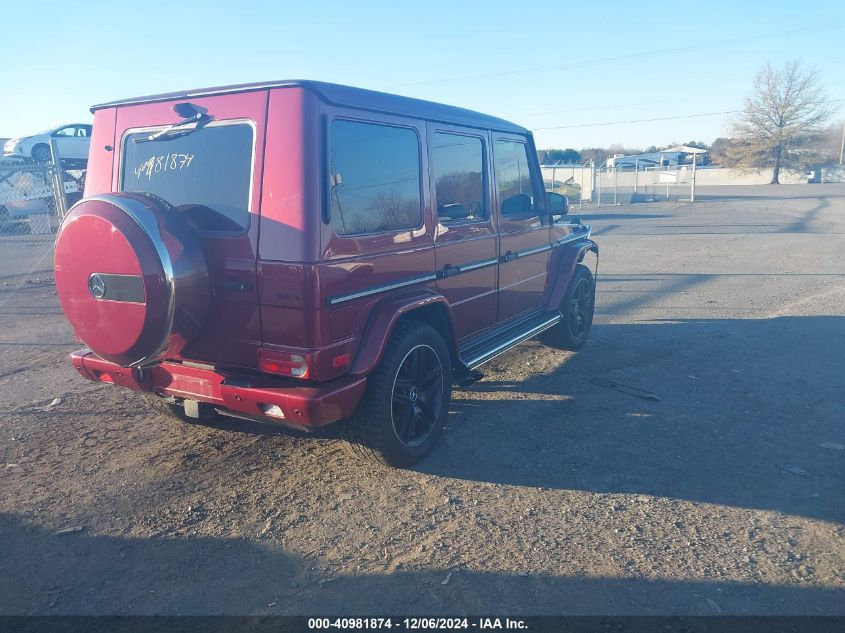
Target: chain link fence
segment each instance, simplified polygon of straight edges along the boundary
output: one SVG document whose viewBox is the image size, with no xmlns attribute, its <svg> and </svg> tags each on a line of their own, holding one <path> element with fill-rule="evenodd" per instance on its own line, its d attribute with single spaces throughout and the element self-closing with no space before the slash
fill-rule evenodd
<svg viewBox="0 0 845 633">
<path fill-rule="evenodd" d="M 571 206 L 583 209 L 585 205 L 602 206 L 612 206 L 646 202 L 695 200 L 696 169 L 694 165 L 666 166 L 641 166 L 627 165 L 617 166 L 588 162 L 582 165 L 543 165 L 542 171 L 546 189 L 568 196 Z"/>
<path fill-rule="evenodd" d="M 0 159 L 0 290 L 9 290 L 28 284 L 52 283 L 52 256 L 55 233 L 67 209 L 81 197 L 84 188 L 85 170 L 65 168 L 55 153 L 55 158 L 48 163 L 34 163 L 20 159 L 6 158 Z"/>
</svg>

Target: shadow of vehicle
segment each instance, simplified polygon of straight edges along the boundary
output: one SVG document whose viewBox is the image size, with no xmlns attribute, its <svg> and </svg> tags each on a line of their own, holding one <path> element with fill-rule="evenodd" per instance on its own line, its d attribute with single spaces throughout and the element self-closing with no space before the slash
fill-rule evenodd
<svg viewBox="0 0 845 633">
<path fill-rule="evenodd" d="M 615 493 L 639 493 L 702 502 L 776 511 L 841 522 L 845 517 L 845 489 L 840 451 L 819 447 L 826 442 L 842 443 L 845 408 L 841 396 L 840 376 L 845 375 L 845 317 L 821 316 L 747 320 L 699 319 L 619 325 L 597 325 L 584 352 L 572 356 L 561 352 L 561 363 L 548 373 L 533 372 L 525 381 L 496 379 L 515 366 L 536 365 L 539 344 L 526 344 L 487 366 L 487 378 L 455 396 L 444 445 L 419 466 L 421 471 L 446 477 L 519 486 Z M 596 379 L 609 380 L 652 392 L 659 401 L 645 400 L 598 384 Z"/>
</svg>

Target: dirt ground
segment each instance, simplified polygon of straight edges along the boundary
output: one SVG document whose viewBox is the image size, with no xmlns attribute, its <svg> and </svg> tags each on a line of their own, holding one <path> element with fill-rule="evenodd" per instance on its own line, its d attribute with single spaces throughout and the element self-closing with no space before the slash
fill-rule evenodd
<svg viewBox="0 0 845 633">
<path fill-rule="evenodd" d="M 212 427 L 182 424 L 155 416 L 130 392 L 83 381 L 64 359 L 76 344 L 58 306 L 43 254 L 44 240 L 19 236 L 0 239 L 0 614 L 845 614 L 845 185 L 795 185 L 778 187 L 732 187 L 699 192 L 701 202 L 604 207 L 582 213 L 602 247 L 596 322 L 589 343 L 577 355 L 551 350 L 532 340 L 488 364 L 483 382 L 456 392 L 446 431 L 434 453 L 412 471 L 378 470 L 353 460 L 336 440 L 294 436 L 235 421 Z M 653 400 L 607 386 L 607 380 L 655 394 Z"/>
</svg>

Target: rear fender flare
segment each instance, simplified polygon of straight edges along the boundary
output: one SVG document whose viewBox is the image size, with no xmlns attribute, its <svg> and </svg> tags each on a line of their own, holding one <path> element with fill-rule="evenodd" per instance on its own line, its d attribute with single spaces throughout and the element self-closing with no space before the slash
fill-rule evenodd
<svg viewBox="0 0 845 633">
<path fill-rule="evenodd" d="M 452 355 L 454 363 L 457 358 L 457 342 L 454 334 L 455 330 L 451 310 L 447 299 L 433 290 L 425 288 L 387 298 L 375 306 L 364 329 L 361 342 L 350 370 L 352 375 L 365 375 L 373 371 L 380 361 L 384 351 L 397 323 L 401 318 L 410 316 L 415 312 L 420 313 L 420 319 L 429 322 L 432 315 L 436 315 L 441 321 L 445 318 L 445 323 L 434 324 L 443 336 Z"/>
</svg>

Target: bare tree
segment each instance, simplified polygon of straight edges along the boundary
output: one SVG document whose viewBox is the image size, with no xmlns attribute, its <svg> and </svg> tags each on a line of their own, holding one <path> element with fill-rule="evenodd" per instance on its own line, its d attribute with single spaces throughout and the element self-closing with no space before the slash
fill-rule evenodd
<svg viewBox="0 0 845 633">
<path fill-rule="evenodd" d="M 804 70 L 798 61 L 792 61 L 778 71 L 767 64 L 757 73 L 752 94 L 746 98 L 744 109 L 733 125 L 734 138 L 727 149 L 728 163 L 740 170 L 773 167 L 771 184 L 778 184 L 781 168 L 804 163 L 803 149 L 812 143 L 819 133 L 822 125 L 835 111 L 819 83 L 818 70 Z"/>
</svg>

